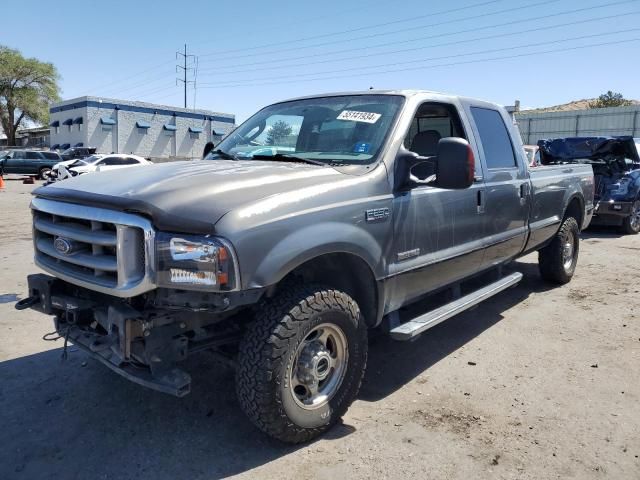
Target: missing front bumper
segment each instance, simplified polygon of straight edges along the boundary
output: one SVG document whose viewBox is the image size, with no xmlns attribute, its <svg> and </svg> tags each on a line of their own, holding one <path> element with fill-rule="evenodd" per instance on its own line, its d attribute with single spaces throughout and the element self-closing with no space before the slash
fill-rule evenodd
<svg viewBox="0 0 640 480">
<path fill-rule="evenodd" d="M 64 282 L 48 275 L 37 274 L 28 276 L 29 297 L 15 304 L 17 309 L 31 308 L 40 312 L 55 316 L 54 324 L 57 333 L 120 375 L 143 386 L 179 397 L 186 396 L 190 392 L 191 376 L 175 366 L 175 362 L 186 358 L 188 339 L 180 333 L 180 327 L 170 322 L 152 328 L 139 311 L 116 299 L 111 303 L 90 298 L 81 298 Z"/>
</svg>

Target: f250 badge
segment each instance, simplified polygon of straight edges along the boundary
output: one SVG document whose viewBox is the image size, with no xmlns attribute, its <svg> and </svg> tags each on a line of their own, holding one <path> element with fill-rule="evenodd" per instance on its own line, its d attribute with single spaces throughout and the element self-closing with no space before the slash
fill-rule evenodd
<svg viewBox="0 0 640 480">
<path fill-rule="evenodd" d="M 390 215 L 390 209 L 385 207 L 385 208 L 370 209 L 365 211 L 366 217 L 366 222 L 380 222 L 386 220 Z"/>
</svg>

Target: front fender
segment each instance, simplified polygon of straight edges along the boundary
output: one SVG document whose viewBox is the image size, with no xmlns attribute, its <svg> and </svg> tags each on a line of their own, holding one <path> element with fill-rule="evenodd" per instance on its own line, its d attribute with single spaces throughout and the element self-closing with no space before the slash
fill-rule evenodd
<svg viewBox="0 0 640 480">
<path fill-rule="evenodd" d="M 269 286 L 275 284 L 296 268 L 310 260 L 325 254 L 336 253 L 346 253 L 355 255 L 364 260 L 378 279 L 382 277 L 385 267 L 382 246 L 370 233 L 356 226 L 337 222 L 323 222 L 297 230 L 286 236 L 265 253 L 263 260 L 259 263 L 253 275 L 243 280 L 246 288 L 257 288 Z"/>
</svg>

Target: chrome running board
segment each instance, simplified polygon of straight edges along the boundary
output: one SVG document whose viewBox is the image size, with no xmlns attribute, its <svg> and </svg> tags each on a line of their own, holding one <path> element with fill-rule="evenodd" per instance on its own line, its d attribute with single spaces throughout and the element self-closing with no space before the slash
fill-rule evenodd
<svg viewBox="0 0 640 480">
<path fill-rule="evenodd" d="M 443 306 L 419 316 L 392 329 L 390 332 L 391 337 L 397 340 L 409 340 L 419 335 L 430 328 L 468 309 L 506 289 L 517 284 L 524 276 L 519 272 L 515 272 L 505 277 L 469 294 L 459 298 Z"/>
</svg>

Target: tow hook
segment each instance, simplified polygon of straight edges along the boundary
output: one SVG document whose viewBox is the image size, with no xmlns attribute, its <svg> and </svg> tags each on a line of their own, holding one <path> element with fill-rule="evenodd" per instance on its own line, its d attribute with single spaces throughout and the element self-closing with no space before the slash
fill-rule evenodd
<svg viewBox="0 0 640 480">
<path fill-rule="evenodd" d="M 31 297 L 26 298 L 19 301 L 15 304 L 15 308 L 18 310 L 24 310 L 31 307 L 40 301 L 39 297 L 35 296 L 31 296 Z"/>
</svg>

